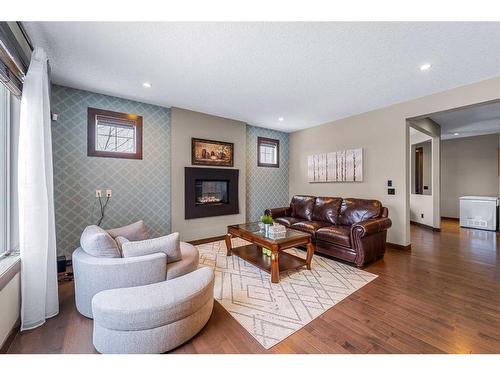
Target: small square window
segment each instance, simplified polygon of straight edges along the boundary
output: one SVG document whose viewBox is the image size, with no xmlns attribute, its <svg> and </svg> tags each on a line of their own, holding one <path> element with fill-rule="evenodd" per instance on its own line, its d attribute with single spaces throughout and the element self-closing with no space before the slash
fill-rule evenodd
<svg viewBox="0 0 500 375">
<path fill-rule="evenodd" d="M 279 167 L 279 140 L 272 139 L 260 137 L 258 137 L 258 147 L 257 151 L 258 159 L 258 166 L 263 167 Z"/>
<path fill-rule="evenodd" d="M 115 158 L 142 159 L 142 117 L 140 116 L 92 108 L 88 107 L 88 156 L 110 157 Z"/>
</svg>

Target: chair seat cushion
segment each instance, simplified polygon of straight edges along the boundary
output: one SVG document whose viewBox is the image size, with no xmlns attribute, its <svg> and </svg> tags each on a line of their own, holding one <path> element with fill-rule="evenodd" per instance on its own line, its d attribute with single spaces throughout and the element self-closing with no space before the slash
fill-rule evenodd
<svg viewBox="0 0 500 375">
<path fill-rule="evenodd" d="M 279 217 L 273 220 L 287 227 L 292 227 L 290 226 L 304 219 L 300 219 L 292 217 Z"/>
<path fill-rule="evenodd" d="M 313 238 L 315 238 L 315 234 L 318 229 L 331 225 L 332 224 L 324 222 L 316 221 L 301 221 L 291 225 L 291 229 L 299 230 L 307 233 L 311 234 Z"/>
<path fill-rule="evenodd" d="M 336 244 L 347 247 L 351 247 L 350 226 L 329 226 L 321 228 L 316 231 L 316 239 Z"/>
<path fill-rule="evenodd" d="M 148 285 L 128 288 L 113 289 L 100 292 L 93 297 L 92 304 L 92 309 L 95 323 L 105 328 L 122 331 L 132 331 L 150 329 L 170 324 L 193 314 L 213 299 L 213 292 L 214 272 L 212 268 L 205 267 L 175 279 Z"/>
</svg>

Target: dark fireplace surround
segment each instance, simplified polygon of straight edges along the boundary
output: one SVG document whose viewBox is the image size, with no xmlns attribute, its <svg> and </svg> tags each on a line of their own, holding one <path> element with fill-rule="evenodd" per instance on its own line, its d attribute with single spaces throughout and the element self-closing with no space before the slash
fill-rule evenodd
<svg viewBox="0 0 500 375">
<path fill-rule="evenodd" d="M 185 219 L 191 219 L 226 215 L 239 214 L 238 188 L 239 170 L 235 169 L 207 168 L 185 167 Z"/>
</svg>

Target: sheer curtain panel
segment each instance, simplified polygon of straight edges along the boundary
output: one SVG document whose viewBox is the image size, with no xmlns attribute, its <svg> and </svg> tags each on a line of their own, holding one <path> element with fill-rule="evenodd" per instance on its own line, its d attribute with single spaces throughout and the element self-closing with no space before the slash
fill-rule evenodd
<svg viewBox="0 0 500 375">
<path fill-rule="evenodd" d="M 18 192 L 19 196 L 19 236 L 21 255 L 21 287 L 22 291 L 21 330 L 28 330 L 42 325 L 46 319 L 58 313 L 57 276 L 53 185 L 52 146 L 51 140 L 48 67 L 47 55 L 43 49 L 37 47 L 32 55 L 30 65 L 24 83 L 21 104 L 19 146 Z"/>
</svg>

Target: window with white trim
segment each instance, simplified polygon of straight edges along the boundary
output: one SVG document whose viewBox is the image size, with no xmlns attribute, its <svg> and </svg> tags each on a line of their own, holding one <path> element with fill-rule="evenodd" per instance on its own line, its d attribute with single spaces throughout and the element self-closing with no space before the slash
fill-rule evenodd
<svg viewBox="0 0 500 375">
<path fill-rule="evenodd" d="M 0 200 L 0 257 L 7 249 L 8 230 L 7 226 L 8 220 L 7 216 L 8 212 L 8 202 L 9 198 L 8 189 L 8 148 L 9 144 L 8 139 L 9 135 L 8 130 L 9 123 L 8 118 L 9 114 L 8 107 L 8 95 L 7 91 L 3 85 L 0 85 L 0 194 L 2 197 Z"/>
<path fill-rule="evenodd" d="M 0 193 L 1 197 L 0 202 L 0 258 L 7 253 L 9 245 L 9 207 L 9 129 L 10 125 L 9 112 L 9 94 L 6 88 L 0 84 Z"/>
<path fill-rule="evenodd" d="M 93 108 L 88 107 L 88 156 L 110 157 L 115 158 L 142 159 L 142 117 L 134 114 L 128 114 Z"/>
<path fill-rule="evenodd" d="M 0 203 L 0 261 L 7 255 L 11 253 L 17 255 L 19 251 L 19 241 L 18 222 L 19 218 L 18 211 L 17 186 L 17 142 L 19 131 L 20 99 L 15 96 L 0 83 L 0 192 L 1 196 Z"/>
<path fill-rule="evenodd" d="M 258 166 L 263 167 L 279 167 L 279 140 L 261 137 L 258 137 L 258 147 L 257 151 L 258 155 Z"/>
</svg>

